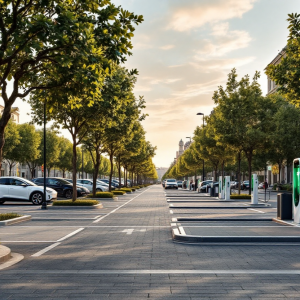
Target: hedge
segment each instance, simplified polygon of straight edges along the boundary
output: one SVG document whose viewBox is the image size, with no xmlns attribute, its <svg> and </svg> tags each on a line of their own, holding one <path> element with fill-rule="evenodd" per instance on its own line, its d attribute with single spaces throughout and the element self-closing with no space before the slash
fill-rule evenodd
<svg viewBox="0 0 300 300">
<path fill-rule="evenodd" d="M 93 194 L 90 194 L 86 197 L 91 198 L 113 198 L 113 194 L 114 196 L 113 192 L 97 192 L 94 197 Z"/>
<path fill-rule="evenodd" d="M 117 190 L 119 191 L 114 191 L 112 192 L 114 196 L 115 195 L 123 195 L 127 193 L 125 191 Z"/>
<path fill-rule="evenodd" d="M 74 201 L 70 200 L 56 200 L 54 201 L 53 202 L 53 206 L 89 206 L 98 205 L 99 203 L 99 201 L 95 200 L 78 200 Z"/>
<path fill-rule="evenodd" d="M 131 192 L 134 190 L 131 188 L 122 188 L 119 190 L 126 192 Z"/>
<path fill-rule="evenodd" d="M 0 215 L 0 221 L 3 221 L 16 218 L 20 217 L 22 216 L 16 213 L 3 213 L 1 214 Z"/>
<path fill-rule="evenodd" d="M 238 195 L 239 194 L 232 194 L 234 195 L 230 195 L 230 199 L 251 199 L 251 195 L 246 194 L 242 194 Z"/>
</svg>

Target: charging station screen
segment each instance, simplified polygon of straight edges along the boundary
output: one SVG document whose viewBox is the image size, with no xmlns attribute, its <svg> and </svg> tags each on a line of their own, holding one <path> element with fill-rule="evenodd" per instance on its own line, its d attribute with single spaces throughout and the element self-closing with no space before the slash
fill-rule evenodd
<svg viewBox="0 0 300 300">
<path fill-rule="evenodd" d="M 299 160 L 295 160 L 294 162 L 293 169 L 293 199 L 295 206 L 298 206 L 299 202 L 300 183 L 300 169 Z"/>
</svg>

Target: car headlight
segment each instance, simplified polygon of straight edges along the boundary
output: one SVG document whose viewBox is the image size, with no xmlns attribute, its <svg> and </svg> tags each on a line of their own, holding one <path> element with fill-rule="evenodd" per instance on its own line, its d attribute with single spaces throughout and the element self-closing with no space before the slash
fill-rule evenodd
<svg viewBox="0 0 300 300">
<path fill-rule="evenodd" d="M 83 189 L 81 188 L 77 188 L 77 191 L 83 191 Z"/>
<path fill-rule="evenodd" d="M 48 193 L 52 193 L 53 191 L 49 189 L 46 189 L 47 194 Z"/>
</svg>

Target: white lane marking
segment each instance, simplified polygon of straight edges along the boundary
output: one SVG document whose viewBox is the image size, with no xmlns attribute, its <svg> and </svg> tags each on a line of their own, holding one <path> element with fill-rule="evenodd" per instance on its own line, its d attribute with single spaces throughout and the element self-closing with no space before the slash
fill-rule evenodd
<svg viewBox="0 0 300 300">
<path fill-rule="evenodd" d="M 6 243 L 4 242 L 9 243 L 56 243 L 56 241 L 13 241 L 5 240 L 1 240 L 1 242 Z"/>
<path fill-rule="evenodd" d="M 39 251 L 32 255 L 30 256 L 34 257 L 38 257 L 52 249 L 61 244 L 60 242 L 57 242 Z"/>
<path fill-rule="evenodd" d="M 186 235 L 186 234 L 182 226 L 180 226 L 178 227 L 181 234 L 182 235 Z"/>
<path fill-rule="evenodd" d="M 101 274 L 105 275 L 114 274 L 129 274 L 133 275 L 142 274 L 159 274 L 157 275 L 164 274 L 234 274 L 257 275 L 300 275 L 300 270 L 280 270 L 282 269 L 273 270 L 246 269 L 216 270 L 169 270 L 164 269 L 156 270 L 151 270 L 147 269 L 143 270 L 97 270 L 84 270 L 80 269 L 74 270 L 63 270 L 59 269 L 55 270 L 27 270 L 14 269 L 5 271 L 8 274 L 29 274 L 33 275 L 38 274 L 59 274 L 57 275 L 66 274 L 80 274 L 84 275 Z"/>
<path fill-rule="evenodd" d="M 146 229 L 137 230 L 133 229 L 125 229 L 121 232 L 124 233 L 128 234 L 126 235 L 130 235 L 135 231 L 146 232 Z"/>
<path fill-rule="evenodd" d="M 102 218 L 97 219 L 94 221 L 93 222 L 93 223 L 97 223 L 100 222 L 100 221 L 108 216 L 113 213 L 120 209 L 135 199 L 141 195 L 145 192 L 149 190 L 149 187 L 148 189 L 144 191 L 135 197 L 128 201 L 123 204 L 117 208 L 110 212 L 104 216 L 100 217 Z"/>
<path fill-rule="evenodd" d="M 32 219 L 41 219 L 50 220 L 48 219 L 53 220 L 92 220 L 96 218 L 63 218 L 64 217 L 59 218 L 55 218 L 51 217 L 47 219 L 43 217 L 32 217 Z M 97 218 L 98 217 L 100 216 L 95 217 Z"/>
<path fill-rule="evenodd" d="M 165 225 L 158 226 L 160 225 L 154 226 L 135 225 L 120 226 L 122 225 L 89 225 L 84 227 L 85 228 L 122 228 L 127 228 L 128 226 L 132 227 L 136 227 L 155 228 L 168 228 L 171 226 L 163 226 Z M 73 227 L 78 228 L 78 225 L 69 225 L 63 226 L 56 225 L 58 226 L 38 226 L 38 228 L 75 228 Z M 19 227 L 30 228 L 37 228 L 37 226 L 14 226 L 14 228 L 16 227 L 21 228 Z M 5 234 L 9 234 L 11 233 L 7 233 Z M 2 235 L 2 232 L 1 233 Z"/>
<path fill-rule="evenodd" d="M 170 210 L 170 214 L 173 214 L 174 213 L 173 210 Z"/>
<path fill-rule="evenodd" d="M 258 210 L 250 208 L 247 209 L 254 211 L 264 214 L 265 214 L 265 212 Z"/>
<path fill-rule="evenodd" d="M 135 229 L 124 229 L 122 232 L 126 233 L 127 235 L 131 235 L 134 230 Z"/>
<path fill-rule="evenodd" d="M 206 228 L 224 228 L 222 227 L 227 228 L 287 228 L 292 229 L 288 226 L 280 226 L 276 225 L 270 226 L 194 226 L 184 225 L 184 227 L 189 228 L 203 228 L 201 227 Z"/>
<path fill-rule="evenodd" d="M 171 223 L 171 226 L 177 226 L 177 223 Z"/>
<path fill-rule="evenodd" d="M 63 237 L 57 240 L 57 242 L 60 242 L 67 239 L 68 238 L 75 235 L 76 234 L 82 231 L 83 229 L 84 231 L 84 228 L 80 228 Z"/>
</svg>

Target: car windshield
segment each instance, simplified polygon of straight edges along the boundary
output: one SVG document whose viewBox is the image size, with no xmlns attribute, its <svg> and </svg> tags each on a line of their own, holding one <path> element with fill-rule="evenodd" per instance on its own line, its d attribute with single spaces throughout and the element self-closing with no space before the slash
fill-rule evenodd
<svg viewBox="0 0 300 300">
<path fill-rule="evenodd" d="M 54 179 L 61 184 L 70 184 L 70 182 L 66 181 L 68 180 L 60 179 Z"/>
<path fill-rule="evenodd" d="M 22 178 L 22 182 L 23 180 L 27 185 L 34 186 L 38 186 L 36 184 L 26 179 Z"/>
<path fill-rule="evenodd" d="M 170 179 L 166 181 L 170 182 L 176 182 L 176 180 L 174 179 Z"/>
</svg>

